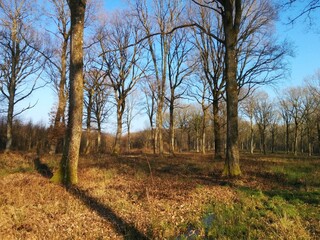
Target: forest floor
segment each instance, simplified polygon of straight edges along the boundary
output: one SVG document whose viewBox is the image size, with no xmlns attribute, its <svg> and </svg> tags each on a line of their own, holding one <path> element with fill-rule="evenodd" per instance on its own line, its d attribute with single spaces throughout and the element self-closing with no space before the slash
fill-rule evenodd
<svg viewBox="0 0 320 240">
<path fill-rule="evenodd" d="M 61 186 L 50 182 L 51 171 L 56 169 L 60 156 L 44 156 L 38 160 L 34 154 L 10 153 L 0 155 L 0 239 L 213 239 L 320 239 L 320 158 L 295 157 L 284 155 L 241 155 L 241 167 L 244 175 L 240 178 L 234 179 L 221 178 L 223 161 L 212 161 L 212 155 L 188 154 L 179 154 L 175 157 L 169 156 L 161 157 L 145 154 L 136 154 L 113 157 L 108 155 L 82 156 L 79 165 L 79 183 L 77 187 L 67 190 Z"/>
</svg>

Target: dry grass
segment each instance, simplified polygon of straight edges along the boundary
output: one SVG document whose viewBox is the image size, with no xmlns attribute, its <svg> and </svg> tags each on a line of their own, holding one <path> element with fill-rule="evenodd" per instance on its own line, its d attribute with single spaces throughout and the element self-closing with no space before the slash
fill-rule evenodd
<svg viewBox="0 0 320 240">
<path fill-rule="evenodd" d="M 32 164 L 35 156 L 16 153 L 8 155 L 0 154 L 0 239 L 201 239 L 212 236 L 218 239 L 232 239 L 235 233 L 227 229 L 220 233 L 212 227 L 209 213 L 215 214 L 214 224 L 234 224 L 234 228 L 244 232 L 245 238 L 262 239 L 266 236 L 285 239 L 289 232 L 291 239 L 313 239 L 317 239 L 317 234 L 320 233 L 319 218 L 306 212 L 311 211 L 318 211 L 317 202 L 311 204 L 306 201 L 293 204 L 283 196 L 273 191 L 295 191 L 296 186 L 285 182 L 285 177 L 272 171 L 273 167 L 287 163 L 287 160 L 265 159 L 246 157 L 242 161 L 245 178 L 230 180 L 220 178 L 223 162 L 212 162 L 210 155 L 204 156 L 193 154 L 179 155 L 175 157 L 158 157 L 142 154 L 121 156 L 117 158 L 105 155 L 85 157 L 81 158 L 79 169 L 80 184 L 75 188 L 68 191 L 61 187 L 52 183 L 37 172 Z M 40 160 L 52 168 L 56 167 L 59 156 L 45 156 Z M 251 225 L 245 221 L 252 221 L 251 230 L 242 229 L 237 221 Z M 257 228 L 258 220 L 254 216 L 264 219 L 267 226 Z M 312 183 L 309 189 L 318 191 L 319 185 Z M 300 214 L 299 211 L 305 211 L 306 215 Z M 317 201 L 318 195 L 315 195 L 313 200 Z M 261 233 L 269 231 L 269 235 Z"/>
</svg>

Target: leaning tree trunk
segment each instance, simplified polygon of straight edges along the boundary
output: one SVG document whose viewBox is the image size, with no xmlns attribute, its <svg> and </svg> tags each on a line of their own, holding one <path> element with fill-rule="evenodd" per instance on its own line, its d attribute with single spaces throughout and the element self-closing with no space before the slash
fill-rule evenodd
<svg viewBox="0 0 320 240">
<path fill-rule="evenodd" d="M 68 123 L 66 135 L 66 141 L 60 165 L 60 169 L 55 173 L 52 179 L 55 182 L 61 183 L 68 187 L 78 183 L 78 164 L 82 127 L 83 94 L 83 41 L 84 19 L 86 3 L 86 0 L 70 0 L 68 2 L 71 13 L 71 20 L 70 65 L 70 70 L 69 79 L 70 83 L 69 96 L 69 100 Z"/>
<path fill-rule="evenodd" d="M 237 69 L 236 44 L 240 26 L 241 14 L 242 14 L 241 5 L 242 0 L 235 0 L 235 4 L 233 1 L 225 1 L 224 6 L 225 13 L 223 15 L 223 19 L 225 38 L 225 48 L 226 52 L 225 57 L 226 89 L 227 107 L 227 151 L 223 175 L 232 177 L 241 175 L 239 160 L 238 137 L 238 98 Z"/>
</svg>

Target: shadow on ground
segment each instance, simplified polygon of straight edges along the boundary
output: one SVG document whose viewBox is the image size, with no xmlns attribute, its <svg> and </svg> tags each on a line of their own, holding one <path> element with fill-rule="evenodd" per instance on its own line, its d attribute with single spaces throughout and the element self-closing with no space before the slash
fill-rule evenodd
<svg viewBox="0 0 320 240">
<path fill-rule="evenodd" d="M 150 239 L 142 233 L 136 228 L 133 225 L 128 223 L 120 217 L 110 208 L 106 206 L 100 202 L 95 198 L 91 196 L 85 191 L 77 187 L 73 187 L 73 188 L 68 189 L 69 193 L 81 200 L 86 206 L 97 213 L 101 217 L 111 223 L 116 231 L 120 234 L 124 236 L 124 239 L 130 240 L 139 239 L 139 240 Z"/>
<path fill-rule="evenodd" d="M 139 239 L 139 240 L 150 239 L 142 233 L 131 224 L 130 224 L 125 221 L 120 217 L 110 208 L 106 206 L 100 202 L 95 198 L 91 196 L 85 191 L 77 187 L 71 187 L 73 188 L 68 188 L 68 192 L 80 200 L 89 208 L 97 213 L 101 217 L 107 221 L 111 223 L 116 232 L 124 236 L 124 239 L 130 240 Z M 53 175 L 53 173 L 47 164 L 41 162 L 39 158 L 34 159 L 34 164 L 36 171 L 46 178 L 51 178 Z"/>
<path fill-rule="evenodd" d="M 34 158 L 34 164 L 36 171 L 42 175 L 44 177 L 49 179 L 53 176 L 53 172 L 51 170 L 48 166 L 47 164 L 41 162 L 40 158 L 36 158 L 35 160 Z"/>
</svg>

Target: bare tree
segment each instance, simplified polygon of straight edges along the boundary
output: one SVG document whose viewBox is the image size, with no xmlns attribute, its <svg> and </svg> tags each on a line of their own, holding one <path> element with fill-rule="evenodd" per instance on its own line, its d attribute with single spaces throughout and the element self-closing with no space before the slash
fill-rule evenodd
<svg viewBox="0 0 320 240">
<path fill-rule="evenodd" d="M 211 104 L 209 104 L 209 88 L 207 80 L 203 77 L 199 76 L 198 81 L 195 81 L 195 83 L 190 83 L 190 87 L 191 85 L 192 87 L 191 93 L 188 93 L 201 105 L 202 113 L 202 120 L 201 133 L 202 137 L 201 140 L 202 144 L 202 148 L 201 150 L 204 155 L 206 151 L 206 130 L 208 122 L 208 111 Z"/>
<path fill-rule="evenodd" d="M 157 139 L 156 140 L 155 128 L 154 124 L 156 111 L 156 100 L 157 102 L 156 95 L 156 85 L 152 78 L 148 77 L 149 78 L 146 78 L 142 87 L 142 90 L 144 94 L 145 98 L 145 103 L 146 103 L 145 107 L 145 111 L 148 117 L 149 122 L 151 131 L 151 139 L 153 151 L 154 155 L 156 153 Z"/>
<path fill-rule="evenodd" d="M 193 47 L 188 40 L 190 36 L 186 30 L 187 29 L 182 29 L 182 30 L 174 32 L 170 43 L 170 47 L 168 51 L 168 68 L 169 96 L 166 97 L 169 107 L 169 137 L 170 141 L 169 146 L 169 152 L 174 155 L 175 147 L 175 136 L 174 115 L 174 111 L 178 100 L 184 97 L 187 89 L 188 88 L 187 81 L 191 74 L 193 73 L 196 63 L 190 61 L 190 57 Z"/>
<path fill-rule="evenodd" d="M 71 185 L 77 184 L 78 180 L 78 164 L 82 127 L 83 94 L 83 41 L 84 25 L 86 4 L 86 0 L 69 0 L 68 3 L 71 14 L 71 27 L 70 58 L 70 71 L 69 80 L 70 84 L 69 97 L 68 125 L 66 135 L 66 144 L 65 144 L 59 170 L 54 175 L 52 179 L 53 181 L 61 183 L 68 187 Z"/>
<path fill-rule="evenodd" d="M 316 119 L 316 115 L 319 104 L 319 99 L 317 95 L 313 95 L 312 91 L 307 87 L 305 89 L 305 93 L 303 97 L 304 109 L 305 114 L 304 119 L 305 129 L 307 136 L 307 148 L 308 154 L 310 157 L 313 153 L 314 131 L 314 126 L 317 121 Z"/>
<path fill-rule="evenodd" d="M 306 79 L 306 83 L 308 90 L 310 93 L 314 98 L 316 106 L 318 106 L 320 105 L 320 69 L 318 69 L 314 74 L 310 76 Z M 315 119 L 316 123 L 314 124 L 317 126 L 318 144 L 319 148 L 320 146 L 320 112 L 319 107 L 317 107 L 315 111 Z"/>
<path fill-rule="evenodd" d="M 67 4 L 66 0 L 49 0 L 50 4 L 52 5 L 52 10 L 46 14 L 53 24 L 56 30 L 48 30 L 54 38 L 52 39 L 50 55 L 46 55 L 44 54 L 48 62 L 46 71 L 52 82 L 58 97 L 58 102 L 56 112 L 53 121 L 53 125 L 51 133 L 51 151 L 57 152 L 59 146 L 63 145 L 64 139 L 64 132 L 66 123 L 65 120 L 65 116 L 68 94 L 67 84 L 68 64 L 68 47 L 70 36 L 70 11 Z"/>
<path fill-rule="evenodd" d="M 224 149 L 222 139 L 220 112 L 219 105 L 225 91 L 225 78 L 223 77 L 224 65 L 224 47 L 222 42 L 205 33 L 209 32 L 213 33 L 221 39 L 223 36 L 223 31 L 220 18 L 214 12 L 207 8 L 200 7 L 197 20 L 203 29 L 194 28 L 195 39 L 195 43 L 199 56 L 199 60 L 203 76 L 208 83 L 210 91 L 210 100 L 212 103 L 213 113 L 214 135 L 215 148 L 214 157 L 216 159 L 223 159 Z"/>
<path fill-rule="evenodd" d="M 279 103 L 279 107 L 281 115 L 282 118 L 285 124 L 285 129 L 286 134 L 285 141 L 285 150 L 287 154 L 289 154 L 290 148 L 289 149 L 290 143 L 289 139 L 290 135 L 290 126 L 292 122 L 292 116 L 290 113 L 290 104 L 288 99 L 280 99 Z"/>
<path fill-rule="evenodd" d="M 144 52 L 144 47 L 143 43 L 136 44 L 131 48 L 127 47 L 132 43 L 136 43 L 140 35 L 140 31 L 132 17 L 128 13 L 124 12 L 122 14 L 118 13 L 110 23 L 110 28 L 105 30 L 105 32 L 102 38 L 100 38 L 100 44 L 103 54 L 102 55 L 103 61 L 106 67 L 105 71 L 110 82 L 110 85 L 114 91 L 114 95 L 116 103 L 117 113 L 117 128 L 114 147 L 113 148 L 113 154 L 119 154 L 121 150 L 122 122 L 123 116 L 125 110 L 127 97 L 133 89 L 137 82 L 145 76 L 145 70 L 148 65 L 148 60 L 142 59 Z"/>
<path fill-rule="evenodd" d="M 139 96 L 139 92 L 135 91 L 131 92 L 127 101 L 125 113 L 125 121 L 127 133 L 127 151 L 129 152 L 131 149 L 131 131 L 132 121 L 133 121 L 135 117 L 139 115 L 140 111 L 141 110 L 137 109 L 137 106 L 139 106 L 139 102 L 140 100 L 138 94 Z"/>
<path fill-rule="evenodd" d="M 180 152 L 186 149 L 189 151 L 190 149 L 190 141 L 191 143 L 190 137 L 191 139 L 190 132 L 190 128 L 189 126 L 192 114 L 190 113 L 194 110 L 193 109 L 191 106 L 187 105 L 182 105 L 181 107 L 176 110 L 177 126 L 177 127 L 179 130 L 180 134 L 177 136 L 178 140 L 178 147 Z M 187 134 L 187 138 L 185 135 Z"/>
<path fill-rule="evenodd" d="M 265 92 L 261 92 L 257 93 L 255 98 L 254 117 L 256 121 L 256 123 L 259 129 L 260 137 L 260 149 L 265 155 L 266 153 L 266 140 L 267 128 L 270 126 L 273 114 L 273 105 L 268 96 Z"/>
<path fill-rule="evenodd" d="M 271 141 L 271 152 L 274 153 L 275 153 L 276 147 L 276 143 L 277 135 L 276 137 L 279 128 L 280 114 L 278 110 L 274 108 L 275 105 L 273 101 L 273 112 L 271 114 L 270 121 L 270 125 Z"/>
<path fill-rule="evenodd" d="M 172 39 L 172 35 L 167 33 L 180 23 L 184 8 L 183 2 L 176 0 L 172 1 L 166 0 L 153 0 L 152 10 L 148 9 L 148 4 L 146 0 L 136 0 L 135 9 L 142 28 L 147 37 L 148 49 L 151 56 L 154 74 L 155 75 L 157 90 L 157 103 L 156 126 L 156 135 L 158 152 L 163 155 L 163 116 L 165 100 L 165 94 L 167 82 L 168 66 L 168 56 Z M 156 31 L 158 38 L 151 38 L 152 31 Z M 158 46 L 155 42 L 158 41 Z"/>
<path fill-rule="evenodd" d="M 107 78 L 104 71 L 102 71 L 103 66 L 100 66 L 98 69 L 96 68 L 92 58 L 90 58 L 91 63 L 87 63 L 86 66 L 85 79 L 85 92 L 84 103 L 86 108 L 86 112 L 84 115 L 86 118 L 86 139 L 84 152 L 89 154 L 91 147 L 91 134 L 92 130 L 97 130 L 96 148 L 95 150 L 99 152 L 101 149 L 101 137 L 102 125 L 110 115 L 110 113 L 112 106 L 109 106 L 109 102 L 111 97 L 111 89 L 107 81 Z M 95 125 L 93 129 L 93 124 Z"/>
<path fill-rule="evenodd" d="M 254 150 L 254 112 L 256 103 L 255 102 L 255 95 L 252 94 L 248 96 L 240 103 L 240 107 L 245 116 L 249 118 L 250 124 L 250 153 L 253 154 Z"/>
<path fill-rule="evenodd" d="M 237 72 L 237 50 L 236 48 L 240 30 L 241 22 L 243 16 L 242 13 L 243 8 L 242 3 L 244 2 L 240 0 L 230 1 L 211 1 L 207 3 L 193 0 L 197 5 L 211 9 L 220 15 L 222 20 L 224 39 L 221 39 L 213 33 L 209 34 L 224 45 L 225 49 L 225 68 L 226 88 L 227 110 L 227 151 L 225 165 L 223 175 L 228 176 L 236 176 L 241 175 L 241 172 L 239 162 L 238 135 L 238 95 Z"/>
<path fill-rule="evenodd" d="M 304 119 L 306 113 L 305 110 L 305 103 L 303 100 L 305 94 L 305 90 L 300 87 L 296 87 L 298 88 L 292 88 L 288 89 L 284 95 L 284 99 L 289 105 L 288 109 L 287 109 L 289 113 L 292 118 L 294 126 L 294 140 L 293 149 L 294 155 L 297 155 L 298 149 L 298 143 L 299 131 Z"/>
<path fill-rule="evenodd" d="M 210 9 L 217 14 L 221 20 L 221 24 L 223 31 L 221 37 L 212 31 L 208 31 L 199 24 L 195 25 L 224 46 L 224 76 L 226 83 L 227 121 L 227 155 L 223 174 L 227 176 L 236 176 L 241 174 L 239 163 L 238 134 L 238 96 L 241 86 L 242 88 L 245 84 L 250 91 L 252 85 L 265 83 L 280 77 L 276 70 L 274 77 L 270 75 L 270 71 L 280 64 L 276 62 L 282 59 L 286 52 L 274 45 L 263 45 L 256 52 L 254 46 L 259 46 L 271 37 L 270 31 L 264 32 L 270 28 L 274 19 L 275 11 L 270 1 L 243 0 L 225 1 L 201 1 L 191 0 L 199 6 Z M 270 43 L 275 43 L 275 41 L 270 41 Z M 255 82 L 257 78 L 259 81 Z"/>
<path fill-rule="evenodd" d="M 13 121 L 16 116 L 33 107 L 36 104 L 30 104 L 18 110 L 15 109 L 15 106 L 28 98 L 34 91 L 40 87 L 39 84 L 37 84 L 45 62 L 39 51 L 43 51 L 43 45 L 40 37 L 34 27 L 30 25 L 30 20 L 32 23 L 32 7 L 35 2 L 15 1 L 0 1 L 0 62 L 2 79 L 1 77 L 1 91 L 7 103 L 6 111 L 7 117 L 6 144 L 6 151 L 10 151 L 12 143 L 12 131 Z"/>
<path fill-rule="evenodd" d="M 310 0 L 306 1 L 292 0 L 285 0 L 283 1 L 282 2 L 282 6 L 286 7 L 284 8 L 290 7 L 289 9 L 293 7 L 297 7 L 298 9 L 298 13 L 295 15 L 289 18 L 289 22 L 292 23 L 296 22 L 299 18 L 304 17 L 308 18 L 310 21 L 310 23 L 313 19 L 313 15 L 312 14 L 320 9 L 320 0 Z"/>
</svg>

